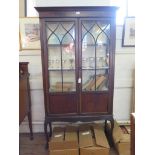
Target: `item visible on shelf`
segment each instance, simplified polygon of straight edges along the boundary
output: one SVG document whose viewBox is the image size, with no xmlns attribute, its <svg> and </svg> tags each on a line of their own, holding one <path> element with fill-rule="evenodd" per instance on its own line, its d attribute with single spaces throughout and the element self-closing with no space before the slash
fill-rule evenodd
<svg viewBox="0 0 155 155">
<path fill-rule="evenodd" d="M 63 90 L 66 91 L 70 91 L 73 87 L 73 82 L 63 82 Z M 62 89 L 62 82 L 57 82 L 56 85 L 56 90 L 58 90 Z"/>
<path fill-rule="evenodd" d="M 55 62 L 56 66 L 55 66 L 58 70 L 60 67 L 60 60 L 56 59 Z"/>
<path fill-rule="evenodd" d="M 88 90 L 86 91 L 95 90 L 95 76 L 91 76 L 89 80 L 86 82 L 85 83 L 83 86 L 83 90 Z M 107 78 L 103 75 L 99 74 L 100 75 L 96 75 L 96 88 L 98 88 L 106 79 Z"/>
<path fill-rule="evenodd" d="M 106 78 L 104 75 L 99 75 L 97 76 L 96 77 L 96 87 L 97 89 Z M 91 88 L 91 90 L 94 90 L 95 88 L 95 82 L 94 84 Z"/>
<path fill-rule="evenodd" d="M 93 90 L 91 89 L 95 85 L 95 78 L 92 79 L 89 85 L 86 87 L 86 90 Z M 94 89 L 93 89 L 94 90 Z"/>
<path fill-rule="evenodd" d="M 54 68 L 54 60 L 49 60 L 48 63 L 49 68 Z"/>
<path fill-rule="evenodd" d="M 89 68 L 88 61 L 89 63 L 88 58 L 82 58 L 82 67 L 85 68 Z"/>
<path fill-rule="evenodd" d="M 62 82 L 56 82 L 56 84 L 51 86 L 49 90 L 49 91 L 56 92 L 62 92 Z M 63 91 L 71 91 L 73 88 L 73 82 L 63 82 Z"/>
<path fill-rule="evenodd" d="M 70 60 L 69 58 L 70 65 L 70 69 L 74 69 L 74 63 L 75 61 L 72 57 Z"/>
<path fill-rule="evenodd" d="M 107 54 L 106 58 L 105 62 L 106 61 L 107 66 L 109 66 L 109 54 Z"/>
<path fill-rule="evenodd" d="M 98 91 L 108 90 L 108 79 L 106 78 L 97 88 Z"/>
<path fill-rule="evenodd" d="M 94 57 L 90 57 L 89 60 L 89 67 L 91 68 L 95 68 L 95 58 Z"/>
<path fill-rule="evenodd" d="M 64 58 L 62 61 L 62 64 L 63 68 L 67 68 L 66 61 Z"/>
<path fill-rule="evenodd" d="M 102 67 L 102 58 L 100 57 L 96 57 L 96 67 L 98 68 Z"/>
<path fill-rule="evenodd" d="M 91 77 L 83 84 L 83 90 L 87 90 L 86 89 L 90 84 L 94 77 L 93 76 L 89 76 Z"/>
</svg>

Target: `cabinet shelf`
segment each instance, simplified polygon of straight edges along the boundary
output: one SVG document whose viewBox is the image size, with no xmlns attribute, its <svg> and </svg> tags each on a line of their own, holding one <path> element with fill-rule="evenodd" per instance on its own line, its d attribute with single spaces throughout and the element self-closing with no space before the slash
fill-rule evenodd
<svg viewBox="0 0 155 155">
<path fill-rule="evenodd" d="M 94 68 L 82 68 L 82 70 L 100 70 L 105 69 L 109 69 L 108 65 L 107 67 Z"/>
<path fill-rule="evenodd" d="M 48 44 L 47 46 L 52 48 L 57 47 L 66 47 L 71 45 L 69 44 Z M 74 45 L 73 43 L 72 47 L 76 46 Z"/>
<path fill-rule="evenodd" d="M 66 69 L 68 68 L 64 69 L 60 69 L 48 68 L 48 71 L 62 71 L 60 70 L 65 71 L 75 71 L 75 69 Z"/>
<path fill-rule="evenodd" d="M 101 44 L 91 44 L 87 43 L 89 44 L 83 44 L 83 46 L 102 46 L 106 47 L 108 44 L 107 43 Z"/>
<path fill-rule="evenodd" d="M 66 47 L 71 45 L 69 44 L 48 44 L 48 47 L 54 47 L 52 48 L 57 47 L 61 47 L 59 46 Z M 101 46 L 105 47 L 109 44 L 83 44 L 83 46 L 89 46 L 87 47 L 91 46 L 89 47 L 93 46 L 91 47 L 99 46 L 103 47 Z M 72 46 L 74 47 L 76 45 L 73 44 Z"/>
</svg>

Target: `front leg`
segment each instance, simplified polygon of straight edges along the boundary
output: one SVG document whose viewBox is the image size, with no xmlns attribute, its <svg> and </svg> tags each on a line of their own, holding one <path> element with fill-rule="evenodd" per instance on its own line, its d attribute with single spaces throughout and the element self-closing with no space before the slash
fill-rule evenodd
<svg viewBox="0 0 155 155">
<path fill-rule="evenodd" d="M 114 120 L 113 117 L 110 121 L 111 125 L 111 130 L 113 133 L 114 124 Z"/>
<path fill-rule="evenodd" d="M 33 140 L 33 134 L 32 125 L 32 121 L 31 112 L 29 110 L 28 115 L 28 119 L 30 132 L 30 140 Z"/>
<path fill-rule="evenodd" d="M 48 142 L 49 140 L 47 128 L 48 124 L 46 120 L 44 122 L 44 129 L 45 137 L 46 141 L 45 148 L 48 149 Z"/>
<path fill-rule="evenodd" d="M 105 127 L 104 128 L 106 134 L 107 132 L 107 120 L 105 120 Z"/>
<path fill-rule="evenodd" d="M 53 136 L 52 135 L 52 124 L 53 123 L 49 122 L 49 128 L 50 132 L 49 137 Z"/>
</svg>

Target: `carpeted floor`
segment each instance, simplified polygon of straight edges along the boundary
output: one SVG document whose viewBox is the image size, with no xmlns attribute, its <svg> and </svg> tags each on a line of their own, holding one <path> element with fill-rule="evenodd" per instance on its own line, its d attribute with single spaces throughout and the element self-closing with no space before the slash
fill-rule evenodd
<svg viewBox="0 0 155 155">
<path fill-rule="evenodd" d="M 44 134 L 34 134 L 34 139 L 32 140 L 31 141 L 28 134 L 20 134 L 19 139 L 20 146 L 19 147 L 20 155 L 48 155 L 48 150 L 45 149 L 45 139 Z M 110 154 L 108 155 L 117 155 L 116 151 L 112 148 L 110 150 Z"/>
</svg>

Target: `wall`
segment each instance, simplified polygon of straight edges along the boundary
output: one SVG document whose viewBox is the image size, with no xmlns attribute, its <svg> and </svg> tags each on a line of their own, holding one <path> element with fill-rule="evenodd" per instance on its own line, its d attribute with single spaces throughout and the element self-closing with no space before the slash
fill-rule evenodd
<svg viewBox="0 0 155 155">
<path fill-rule="evenodd" d="M 134 62 L 135 52 L 133 47 L 121 47 L 122 37 L 122 33 L 123 27 L 121 26 L 117 26 L 116 31 L 116 49 L 115 62 L 115 66 L 114 97 L 113 109 L 114 117 L 116 120 L 125 122 L 129 120 L 129 116 L 131 109 L 131 105 L 133 101 L 133 97 L 134 73 Z M 32 118 L 33 128 L 34 132 L 41 132 L 43 131 L 44 111 L 43 88 L 42 78 L 41 57 L 41 51 L 39 50 L 27 50 L 19 53 L 19 60 L 22 61 L 27 61 L 29 62 L 30 82 L 31 95 L 32 107 Z M 25 118 L 25 120 L 20 127 L 20 132 L 27 132 L 29 131 L 28 127 L 27 118 Z M 42 4 L 42 1 L 40 0 L 41 3 L 40 3 L 36 5 Z"/>
</svg>

